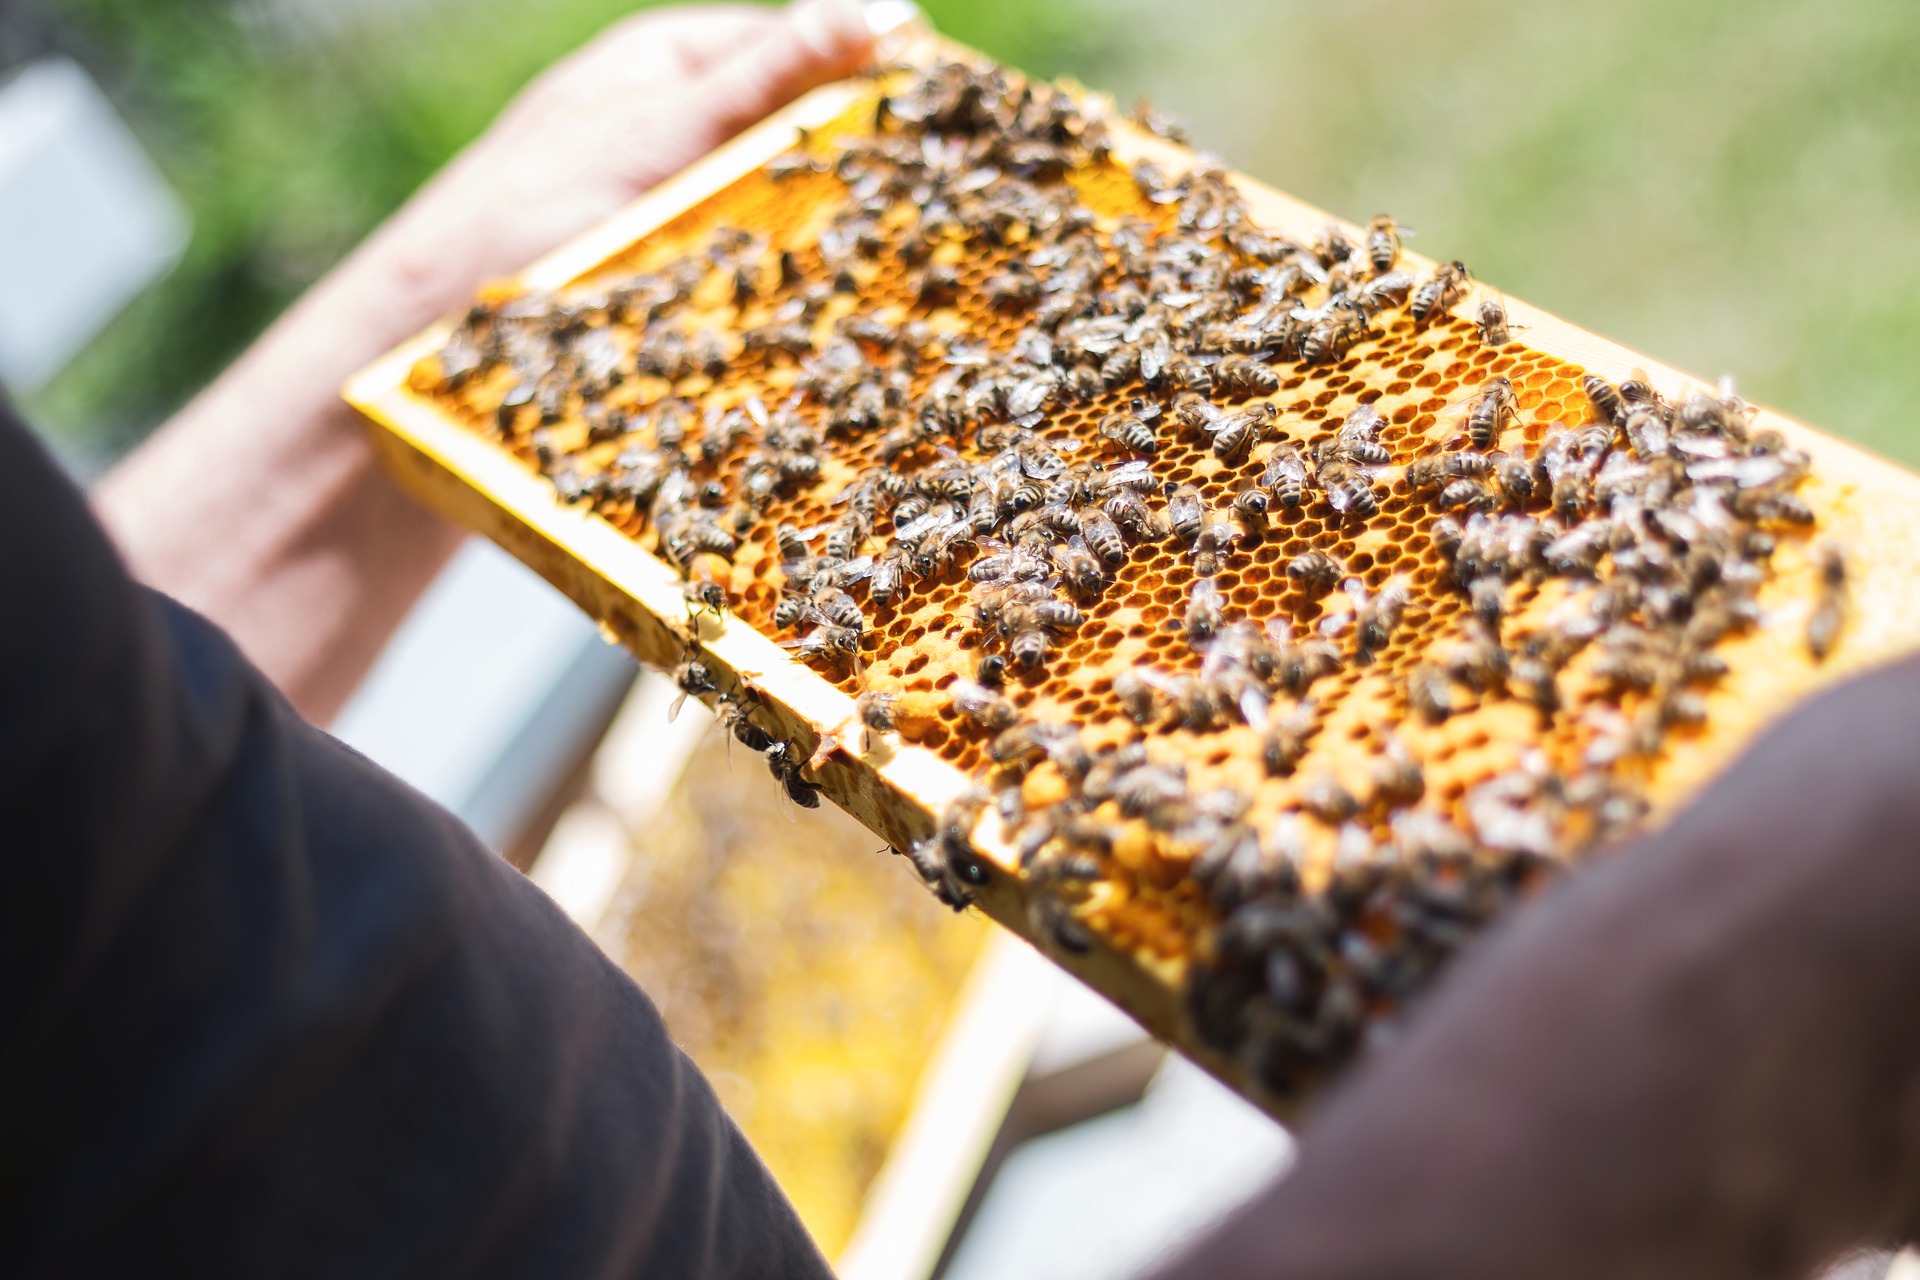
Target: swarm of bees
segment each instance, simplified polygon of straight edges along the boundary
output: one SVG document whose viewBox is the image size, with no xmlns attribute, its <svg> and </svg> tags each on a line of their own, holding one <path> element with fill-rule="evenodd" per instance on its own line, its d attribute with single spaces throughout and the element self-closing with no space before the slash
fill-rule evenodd
<svg viewBox="0 0 1920 1280">
<path fill-rule="evenodd" d="M 830 214 L 803 237 L 717 227 L 702 248 L 635 273 L 477 305 L 421 376 L 554 483 L 646 542 L 685 576 L 689 617 L 731 610 L 855 693 L 867 745 L 906 733 L 972 772 L 976 783 L 905 856 L 940 899 L 960 909 L 993 874 L 976 849 L 976 826 L 992 812 L 1028 883 L 1034 933 L 1069 955 L 1107 941 L 1181 955 L 1192 1034 L 1279 1095 L 1354 1055 L 1492 917 L 1578 853 L 1631 832 L 1645 815 L 1644 780 L 1678 735 L 1699 731 L 1725 639 L 1754 627 L 1777 541 L 1808 536 L 1817 516 L 1798 493 L 1811 459 L 1754 418 L 1730 386 L 1667 399 L 1640 377 L 1616 384 L 1513 345 L 1506 307 L 1456 261 L 1416 270 L 1391 217 L 1297 241 L 1258 226 L 1225 170 L 1203 158 L 1183 175 L 1115 160 L 1106 126 L 1065 93 L 1002 71 L 952 64 L 884 79 L 866 127 L 802 140 L 757 179 Z M 759 753 L 794 804 L 818 804 L 805 753 L 756 722 L 751 691 L 721 689 L 693 650 L 674 675 L 685 694 L 718 698 L 728 733 Z M 1449 723 L 1518 711 L 1534 729 L 1494 769 L 1434 774 Z M 1841 642 L 1846 614 L 1846 554 L 1822 543 L 1807 648 L 1820 661 Z M 1366 689 L 1382 714 L 1338 717 Z M 901 711 L 918 699 L 939 711 L 910 727 Z M 1097 201 L 1087 175 L 1117 179 Z"/>
</svg>

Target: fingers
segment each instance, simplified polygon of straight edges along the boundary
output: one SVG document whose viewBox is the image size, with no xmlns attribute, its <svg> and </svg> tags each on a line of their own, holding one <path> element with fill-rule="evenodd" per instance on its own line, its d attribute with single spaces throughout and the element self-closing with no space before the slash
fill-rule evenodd
<svg viewBox="0 0 1920 1280">
<path fill-rule="evenodd" d="M 801 0 L 781 11 L 778 19 L 734 52 L 720 58 L 689 87 L 684 118 L 700 151 L 709 149 L 815 86 L 854 72 L 870 56 L 873 41 L 860 0 Z"/>
</svg>

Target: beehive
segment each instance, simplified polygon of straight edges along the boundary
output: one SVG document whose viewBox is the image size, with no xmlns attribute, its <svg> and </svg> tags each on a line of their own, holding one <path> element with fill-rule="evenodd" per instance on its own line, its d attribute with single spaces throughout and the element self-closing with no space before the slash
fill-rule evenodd
<svg viewBox="0 0 1920 1280">
<path fill-rule="evenodd" d="M 1193 795 L 1230 791 L 1246 797 L 1251 826 L 1296 829 L 1299 897 L 1361 943 L 1388 944 L 1408 903 L 1458 898 L 1464 878 L 1502 902 L 1533 876 L 1494 856 L 1369 882 L 1364 901 L 1342 901 L 1343 840 L 1381 848 L 1394 837 L 1388 805 L 1367 806 L 1351 821 L 1296 820 L 1308 791 L 1334 779 L 1366 800 L 1389 742 L 1423 767 L 1425 808 L 1469 828 L 1465 813 L 1489 780 L 1580 768 L 1611 720 L 1645 716 L 1646 697 L 1596 679 L 1591 650 L 1565 661 L 1550 715 L 1514 697 L 1456 691 L 1463 708 L 1437 724 L 1409 711 L 1408 678 L 1457 634 L 1471 609 L 1433 538 L 1440 510 L 1407 482 L 1408 463 L 1459 447 L 1464 401 L 1497 376 L 1511 380 L 1520 410 L 1500 445 L 1533 458 L 1555 430 L 1596 420 L 1581 377 L 1643 378 L 1674 401 L 1704 386 L 1508 299 L 1513 341 L 1490 346 L 1468 318 L 1479 291 L 1419 322 L 1396 308 L 1335 359 L 1271 361 L 1280 384 L 1270 399 L 1275 421 L 1246 460 L 1229 465 L 1200 436 L 1165 429 L 1149 463 L 1157 486 L 1193 485 L 1218 514 L 1283 442 L 1310 453 L 1364 403 L 1382 414 L 1377 513 L 1336 512 L 1323 491 L 1235 541 L 1213 573 L 1229 619 L 1274 620 L 1297 642 L 1323 635 L 1350 649 L 1354 603 L 1396 581 L 1411 592 L 1401 623 L 1368 664 L 1349 660 L 1310 688 L 1308 749 L 1290 775 L 1271 776 L 1254 725 L 1140 728 L 1123 712 L 1114 677 L 1139 665 L 1176 680 L 1205 666 L 1183 628 L 1197 567 L 1185 540 L 1144 536 L 1036 671 L 1010 677 L 1005 692 L 1025 720 L 1071 724 L 1094 752 L 1143 739 L 1154 761 L 1182 763 Z M 723 694 L 752 694 L 756 724 L 817 760 L 806 776 L 899 850 L 926 842 L 944 809 L 990 769 L 989 736 L 946 705 L 946 694 L 1004 642 L 971 628 L 967 554 L 866 612 L 870 628 L 858 662 L 797 662 L 773 617 L 784 585 L 775 526 L 818 529 L 844 512 L 846 486 L 884 464 L 912 474 L 989 453 L 963 435 L 883 459 L 881 430 L 828 435 L 817 482 L 785 489 L 753 521 L 719 575 L 729 608 L 690 611 L 679 571 L 659 557 L 659 530 L 616 502 L 563 501 L 542 466 L 577 492 L 613 464 L 627 440 L 594 441 L 577 394 L 540 409 L 503 403 L 520 379 L 499 367 L 446 386 L 442 325 L 357 378 L 349 395 L 382 426 L 375 437 L 392 465 L 424 498 L 503 544 L 568 592 L 647 662 L 669 669 L 691 657 L 708 666 Z M 1756 598 L 1765 618 L 1712 646 L 1727 671 L 1698 687 L 1693 717 L 1608 774 L 1659 819 L 1720 769 L 1758 730 L 1812 690 L 1912 643 L 1914 550 L 1901 534 L 1920 486 L 1912 477 L 1771 413 L 1745 425 L 1812 454 L 1811 475 L 1799 488 L 1815 527 L 1778 526 Z M 889 78 L 832 86 L 794 104 L 495 294 L 495 300 L 570 288 L 587 297 L 705 250 L 721 227 L 754 233 L 796 279 L 706 272 L 673 321 L 729 337 L 724 361 L 670 381 L 634 375 L 596 395 L 604 408 L 644 408 L 671 394 L 714 408 L 787 403 L 802 365 L 778 353 L 740 353 L 736 341 L 828 268 L 818 245 L 849 187 L 819 166 L 762 168 L 796 147 L 820 161 L 882 128 L 875 107 L 921 73 L 905 68 Z M 1247 1094 L 1278 1112 L 1354 1043 L 1275 1054 L 1248 1051 L 1245 1022 L 1271 990 L 1220 960 L 1222 907 L 1191 875 L 1194 851 L 1162 837 L 1131 839 L 1108 805 L 1089 815 L 1119 832 L 1092 882 L 1027 875 L 992 811 L 973 828 L 972 900 Z M 1003 354 L 1033 322 L 1027 309 L 991 305 L 983 290 L 1026 246 L 972 238 L 933 251 L 956 272 L 952 297 L 919 298 L 895 245 L 857 260 L 806 336 L 819 344 L 848 313 L 928 320 L 935 329 Z M 1185 150 L 1115 121 L 1109 150 L 1063 175 L 1104 237 L 1129 215 L 1171 234 L 1174 203 L 1151 201 L 1130 172 L 1143 159 L 1177 176 L 1195 165 Z M 1030 429 L 1116 466 L 1132 455 L 1099 436 L 1095 424 L 1144 392 L 1137 380 L 1055 400 Z M 1818 594 L 1814 548 L 1849 547 L 1849 620 L 1838 652 L 1816 664 L 1803 639 Z M 1547 628 L 1581 584 L 1533 574 L 1506 587 L 1503 632 L 1518 642 Z M 1343 224 L 1248 180 L 1230 177 L 1258 225 L 1305 244 Z M 1316 549 L 1336 558 L 1354 591 L 1308 592 L 1285 571 L 1295 557 Z M 895 736 L 862 732 L 854 698 L 865 691 L 897 694 L 908 713 Z M 1025 777 L 993 775 L 1036 811 L 1067 786 L 1046 764 Z M 610 359 L 631 368 L 637 329 L 614 326 Z M 925 395 L 937 365 L 911 371 L 907 405 Z M 1399 996 L 1367 990 L 1363 1012 L 1388 1013 Z M 801 395 L 795 411 L 815 423 L 833 407 Z M 1425 280 L 1435 264 L 1405 253 L 1401 265 Z M 1461 924 L 1477 924 L 1486 906 L 1456 903 Z M 733 486 L 734 449 L 710 475 Z M 972 56 L 932 43 L 918 59 Z M 886 547 L 884 520 L 864 550 Z"/>
</svg>

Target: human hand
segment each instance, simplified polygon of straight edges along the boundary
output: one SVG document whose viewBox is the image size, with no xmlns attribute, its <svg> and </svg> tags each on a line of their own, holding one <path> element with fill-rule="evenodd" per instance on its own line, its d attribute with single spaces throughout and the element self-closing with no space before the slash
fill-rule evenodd
<svg viewBox="0 0 1920 1280">
<path fill-rule="evenodd" d="M 1160 1276 L 1217 1280 L 1418 1277 L 1422 1280 L 1659 1280 L 1799 1277 L 1849 1243 L 1910 1236 L 1920 1216 L 1920 806 L 1912 766 L 1920 756 L 1920 663 L 1909 661 L 1847 685 L 1788 718 L 1668 828 L 1581 871 L 1520 912 L 1461 961 L 1397 1043 L 1363 1068 L 1306 1126 L 1296 1168 Z"/>
<path fill-rule="evenodd" d="M 538 77 L 473 144 L 434 179 L 367 245 L 365 269 L 423 320 L 463 303 L 485 279 L 510 273 L 592 225 L 737 133 L 814 86 L 852 73 L 871 55 L 872 38 L 860 0 L 799 0 L 783 10 L 747 4 L 692 5 L 645 11 L 621 22 Z"/>
</svg>

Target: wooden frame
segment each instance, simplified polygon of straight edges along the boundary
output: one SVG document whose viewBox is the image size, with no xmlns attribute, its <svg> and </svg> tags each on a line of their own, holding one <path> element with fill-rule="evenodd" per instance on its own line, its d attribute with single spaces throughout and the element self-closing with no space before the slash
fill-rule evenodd
<svg viewBox="0 0 1920 1280">
<path fill-rule="evenodd" d="M 732 616 L 688 622 L 679 575 L 596 515 L 560 503 L 548 482 L 408 388 L 409 371 L 443 344 L 451 329 L 443 323 L 414 338 L 351 380 L 345 395 L 373 421 L 373 442 L 395 476 L 422 501 L 497 542 L 566 593 L 647 664 L 670 668 L 694 642 L 725 688 L 749 686 L 759 694 L 772 727 L 809 749 L 825 735 L 856 742 L 853 699 Z M 1825 666 L 1812 666 L 1799 643 L 1813 591 L 1806 548 L 1782 548 L 1761 602 L 1770 610 L 1769 625 L 1725 644 L 1733 672 L 1713 695 L 1713 732 L 1657 778 L 1652 794 L 1657 811 L 1667 811 L 1714 776 L 1763 728 L 1816 687 L 1920 645 L 1920 541 L 1912 536 L 1920 504 L 1920 478 L 1791 420 L 1763 411 L 1756 425 L 1774 427 L 1815 456 L 1815 474 L 1803 491 L 1822 513 L 1823 532 L 1852 548 L 1853 611 L 1845 645 Z M 843 115 L 872 84 L 853 80 L 817 89 L 648 193 L 604 224 L 531 266 L 519 280 L 530 288 L 556 288 L 591 272 L 661 226 L 791 146 L 799 128 L 818 128 Z M 1241 1065 L 1210 1051 L 1187 1034 L 1180 1006 L 1181 968 L 1098 945 L 1082 956 L 1061 952 L 1030 925 L 1020 880 L 990 815 L 975 835 L 992 871 L 977 904 L 1233 1087 L 1285 1118 L 1291 1104 L 1264 1095 Z M 929 834 L 935 816 L 970 780 L 927 750 L 904 745 L 860 758 L 836 750 L 814 777 L 829 797 L 899 849 Z M 1617 380 L 1639 369 L 1670 395 L 1699 381 L 1513 299 L 1507 308 L 1523 345 Z M 1308 239 L 1335 218 L 1257 182 L 1235 176 L 1257 219 L 1279 231 Z M 1113 149 L 1122 162 L 1147 157 L 1177 172 L 1191 165 L 1192 154 L 1116 120 Z M 946 42 L 923 37 L 911 56 L 979 57 Z M 1407 253 L 1414 270 L 1431 265 Z"/>
</svg>

